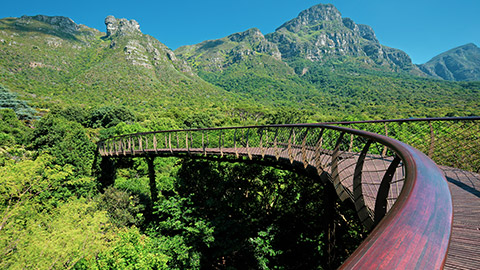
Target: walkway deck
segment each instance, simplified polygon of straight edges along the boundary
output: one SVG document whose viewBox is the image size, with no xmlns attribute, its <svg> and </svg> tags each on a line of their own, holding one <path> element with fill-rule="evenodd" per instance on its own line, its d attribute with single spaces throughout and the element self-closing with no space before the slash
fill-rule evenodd
<svg viewBox="0 0 480 270">
<path fill-rule="evenodd" d="M 178 147 L 179 141 L 178 134 L 176 134 L 177 148 L 172 148 L 170 133 L 167 145 L 167 135 L 165 135 L 165 146 L 157 148 L 157 141 L 146 143 L 148 139 L 139 140 L 139 148 L 129 146 L 133 141 L 128 140 L 128 147 L 125 141 L 116 143 L 114 148 L 99 148 L 105 156 L 174 156 L 179 155 L 212 156 L 247 157 L 259 160 L 267 157 L 286 160 L 301 166 L 319 168 L 325 171 L 336 171 L 337 178 L 342 178 L 341 185 L 344 189 L 339 196 L 354 196 L 354 182 L 356 166 L 360 159 L 359 153 L 340 151 L 336 160 L 330 150 L 317 151 L 313 146 L 307 147 L 297 142 L 295 145 L 295 136 L 291 132 L 288 140 L 282 141 L 284 148 L 277 148 L 277 141 L 273 147 L 254 147 L 250 146 L 234 148 L 219 146 L 212 148 L 204 148 L 192 147 L 193 139 L 187 132 L 185 142 L 188 148 Z M 445 264 L 445 269 L 480 269 L 480 174 L 472 173 L 449 167 L 440 167 L 445 174 L 452 197 L 453 205 L 453 223 L 451 239 Z M 363 196 L 364 204 L 370 213 L 375 207 L 375 200 L 383 174 L 390 170 L 390 164 L 399 164 L 394 162 L 393 157 L 386 157 L 370 154 L 366 154 L 362 171 L 363 176 L 362 181 Z M 389 196 L 398 197 L 405 178 L 404 171 L 402 165 L 395 167 L 391 166 L 396 172 L 392 180 Z M 438 223 L 430 221 L 431 215 L 418 215 L 417 219 L 423 219 L 428 226 L 418 229 L 420 237 L 428 237 L 426 231 L 435 230 Z M 436 216 L 445 214 L 441 211 L 434 210 L 444 208 L 432 206 L 439 200 L 433 200 L 423 203 L 433 209 Z M 419 241 L 426 241 L 427 238 L 415 239 L 408 248 L 402 251 L 402 254 L 412 249 L 416 250 Z M 431 247 L 420 252 L 410 252 L 409 256 L 421 256 L 432 251 Z M 439 264 L 434 267 L 430 267 L 432 258 L 421 261 L 425 268 L 438 268 Z M 422 259 L 405 257 L 403 261 L 414 261 Z M 443 260 L 446 250 L 446 245 L 444 245 L 441 260 Z M 386 237 L 391 239 L 396 230 L 389 233 Z M 418 199 L 422 200 L 425 191 L 421 191 Z M 219 144 L 227 137 L 220 135 Z M 233 140 L 239 144 L 240 140 L 233 135 Z M 201 145 L 205 144 L 203 134 L 201 140 Z M 428 241 L 438 241 L 429 237 Z M 142 148 L 142 140 L 146 146 Z M 293 136 L 293 141 L 290 145 L 290 140 Z M 449 236 L 446 231 L 443 235 Z M 302 141 L 305 145 L 306 138 Z M 390 208 L 391 204 L 385 207 Z M 385 259 L 380 257 L 380 261 Z"/>
<path fill-rule="evenodd" d="M 440 167 L 446 174 L 450 190 L 452 194 L 454 215 L 452 233 L 445 269 L 480 269 L 480 175 L 460 170 L 447 167 Z"/>
<path fill-rule="evenodd" d="M 445 269 L 480 269 L 480 174 L 471 173 L 458 169 L 442 166 L 441 168 L 445 173 L 451 193 L 453 198 L 454 214 L 452 234 L 448 255 L 445 265 Z M 342 173 L 353 174 L 352 167 L 358 157 L 355 155 L 350 157 L 351 162 L 343 162 L 344 169 Z M 248 156 L 247 152 L 243 149 L 238 149 L 236 152 L 232 149 L 223 149 L 223 154 L 230 155 L 234 155 L 237 153 L 241 156 Z M 260 148 L 252 148 L 250 154 L 254 156 L 261 156 Z M 190 153 L 202 153 L 204 149 L 190 149 Z M 205 149 L 209 154 L 217 152 L 220 154 L 217 149 Z M 367 199 L 366 204 L 372 209 L 374 203 Z M 353 193 L 351 189 L 352 183 L 342 183 Z M 288 157 L 286 151 L 281 151 L 280 156 L 284 158 Z M 188 149 L 175 149 L 181 153 L 186 153 Z M 137 151 L 136 156 L 143 155 L 144 151 Z M 299 153 L 295 153 L 295 160 L 299 159 Z M 368 197 L 373 198 L 374 194 L 364 194 Z M 162 152 L 167 153 L 171 152 L 165 148 Z M 375 166 L 372 162 L 371 167 L 379 167 Z"/>
</svg>

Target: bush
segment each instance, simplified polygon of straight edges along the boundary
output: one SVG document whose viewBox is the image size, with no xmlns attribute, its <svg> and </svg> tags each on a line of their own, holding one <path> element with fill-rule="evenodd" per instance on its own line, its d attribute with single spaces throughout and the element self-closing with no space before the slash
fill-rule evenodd
<svg viewBox="0 0 480 270">
<path fill-rule="evenodd" d="M 35 119 L 36 110 L 31 107 L 24 101 L 18 99 L 17 94 L 9 92 L 6 88 L 0 85 L 0 109 L 12 109 L 20 120 L 30 120 Z"/>
<path fill-rule="evenodd" d="M 136 119 L 135 115 L 131 111 L 124 107 L 119 107 L 107 106 L 103 107 L 93 110 L 89 115 L 87 123 L 87 127 L 96 128 L 103 127 L 107 128 L 115 126 L 121 122 L 131 123 L 135 121 Z"/>
<path fill-rule="evenodd" d="M 56 159 L 56 163 L 60 165 L 70 164 L 74 167 L 77 175 L 91 175 L 91 171 L 93 163 L 96 147 L 90 140 L 86 134 L 86 130 L 78 123 L 69 121 L 62 117 L 57 117 L 48 115 L 36 123 L 36 129 L 33 131 L 31 148 L 35 150 L 50 152 Z"/>
<path fill-rule="evenodd" d="M 141 212 L 143 210 L 143 206 L 139 204 L 139 200 L 138 196 L 132 195 L 125 191 L 120 190 L 111 186 L 105 189 L 104 193 L 99 196 L 99 208 L 106 211 L 111 223 L 118 227 L 125 227 L 133 225 L 140 225 L 143 220 L 143 216 Z"/>
</svg>

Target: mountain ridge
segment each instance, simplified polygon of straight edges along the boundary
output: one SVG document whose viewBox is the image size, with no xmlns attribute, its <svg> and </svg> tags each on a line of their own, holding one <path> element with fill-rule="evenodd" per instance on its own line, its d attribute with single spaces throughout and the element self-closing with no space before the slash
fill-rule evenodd
<svg viewBox="0 0 480 270">
<path fill-rule="evenodd" d="M 356 62 L 366 68 L 396 72 L 402 72 L 417 76 L 426 76 L 417 66 L 413 64 L 408 54 L 398 49 L 388 47 L 380 44 L 372 27 L 361 24 L 357 24 L 349 18 L 342 18 L 341 14 L 332 4 L 319 4 L 300 12 L 298 16 L 284 23 L 273 32 L 263 35 L 258 29 L 254 28 L 256 33 L 264 39 L 262 43 L 271 50 L 270 55 L 274 56 L 277 60 L 281 60 L 302 75 L 308 72 L 310 64 L 301 62 L 305 61 L 322 65 L 332 61 Z M 252 29 L 243 32 L 235 33 L 220 39 L 202 42 L 198 44 L 179 47 L 175 51 L 196 69 L 211 71 L 211 67 L 218 61 L 216 70 L 221 70 L 221 65 L 226 65 L 225 46 L 219 46 L 234 35 L 244 35 Z M 234 48 L 227 48 L 228 54 L 245 53 Z M 206 55 L 217 55 L 217 57 L 211 57 L 211 61 L 205 61 Z M 251 47 L 253 43 L 249 41 L 243 44 L 247 47 Z M 253 49 L 249 52 L 263 53 Z"/>
<path fill-rule="evenodd" d="M 246 31 L 232 34 L 220 39 L 204 41 L 198 44 L 179 47 L 175 52 L 182 58 L 189 62 L 194 66 L 203 65 L 206 70 L 211 71 L 221 71 L 231 65 L 257 54 L 262 55 L 273 60 L 281 61 L 282 56 L 277 46 L 266 39 L 259 29 L 255 28 L 251 28 Z"/>
<path fill-rule="evenodd" d="M 199 96 L 210 96 L 210 100 L 220 103 L 221 97 L 229 98 L 228 93 L 204 81 L 182 60 L 177 58 L 172 50 L 156 39 L 141 32 L 138 23 L 124 19 L 117 19 L 112 16 L 106 18 L 107 34 L 89 27 L 75 24 L 71 19 L 59 16 L 36 15 L 17 18 L 0 19 L 0 81 L 10 89 L 34 97 L 37 103 L 59 98 L 65 102 L 120 104 L 143 108 L 148 101 L 149 106 L 164 107 L 176 100 L 188 103 L 197 101 L 187 98 L 192 91 Z M 128 97 L 140 92 L 145 100 L 134 100 Z"/>
<path fill-rule="evenodd" d="M 453 81 L 480 81 L 480 48 L 473 43 L 469 43 L 446 51 L 434 57 L 425 64 L 418 65 L 421 70 L 430 76 L 441 79 Z"/>
<path fill-rule="evenodd" d="M 275 32 L 267 34 L 266 38 L 270 41 L 277 44 L 283 56 L 291 61 L 297 58 L 306 59 L 313 62 L 324 62 L 330 59 L 345 57 L 353 57 L 374 67 L 381 67 L 392 70 L 402 70 L 417 75 L 421 75 L 420 71 L 413 65 L 409 56 L 404 52 L 398 49 L 389 48 L 380 44 L 373 30 L 370 26 L 355 23 L 352 19 L 343 17 L 336 7 L 331 4 L 319 4 L 300 12 L 298 16 L 278 27 Z"/>
<path fill-rule="evenodd" d="M 416 76 L 419 69 L 401 64 L 411 65 L 411 60 L 403 51 L 381 45 L 371 27 L 359 24 L 348 18 L 341 18 L 341 14 L 332 6 L 314 6 L 315 14 L 303 13 L 305 18 L 287 22 L 278 28 L 286 38 L 298 39 L 303 42 L 293 56 L 281 51 L 281 46 L 297 45 L 290 41 L 275 41 L 255 27 L 223 38 L 183 47 L 173 51 L 153 37 L 142 33 L 136 20 L 118 19 L 110 15 L 105 20 L 106 32 L 75 24 L 66 17 L 37 17 L 9 18 L 0 20 L 0 84 L 34 102 L 34 106 L 45 108 L 56 102 L 86 106 L 125 106 L 140 112 L 147 112 L 179 108 L 235 110 L 241 104 L 255 104 L 255 109 L 289 107 L 314 111 L 320 115 L 376 115 L 413 117 L 418 105 L 434 115 L 454 114 L 457 110 L 469 113 L 478 109 L 478 85 L 449 83 Z M 332 51 L 331 57 L 308 57 L 321 50 Z M 351 45 L 346 42 L 350 38 L 356 40 Z M 451 96 L 455 96 L 455 104 L 451 104 Z M 314 21 L 314 26 L 305 23 Z"/>
</svg>

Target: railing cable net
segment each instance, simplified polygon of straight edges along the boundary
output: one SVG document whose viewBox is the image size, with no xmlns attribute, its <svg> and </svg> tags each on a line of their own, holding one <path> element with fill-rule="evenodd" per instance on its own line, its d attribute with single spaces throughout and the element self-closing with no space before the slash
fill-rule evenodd
<svg viewBox="0 0 480 270">
<path fill-rule="evenodd" d="M 374 229 L 366 240 L 343 266 L 347 268 L 361 266 L 390 266 L 399 261 L 398 266 L 416 265 L 419 260 L 434 268 L 442 267 L 448 246 L 452 217 L 451 197 L 443 174 L 427 155 L 441 165 L 459 168 L 478 173 L 480 169 L 479 144 L 480 118 L 459 119 L 390 120 L 383 121 L 335 123 L 341 127 L 322 124 L 306 124 L 259 126 L 163 131 L 132 134 L 110 138 L 98 143 L 99 151 L 102 156 L 148 156 L 152 155 L 167 156 L 215 156 L 240 160 L 269 160 L 313 171 L 324 180 L 331 182 L 340 200 L 352 200 L 359 218 L 367 228 Z M 396 258 L 387 252 L 378 250 L 381 242 L 383 248 L 400 249 L 404 246 L 412 248 L 409 239 L 420 246 L 414 248 L 423 254 L 423 259 L 413 256 Z M 454 151 L 456 147 L 462 147 L 462 151 Z M 411 228 L 412 223 L 418 227 Z M 418 239 L 425 239 L 418 243 Z"/>
<path fill-rule="evenodd" d="M 392 150 L 384 151 L 385 146 L 364 137 L 320 126 L 308 125 L 302 126 L 295 125 L 291 126 L 269 126 L 238 128 L 186 130 L 165 131 L 131 134 L 108 139 L 99 143 L 99 150 L 103 156 L 140 156 L 148 154 L 163 155 L 207 155 L 215 154 L 221 156 L 228 155 L 236 158 L 259 159 L 267 158 L 300 164 L 303 168 L 312 167 L 316 169 L 319 175 L 323 172 L 328 172 L 339 196 L 343 200 L 350 198 L 355 204 L 363 222 L 368 229 L 373 226 L 375 205 L 381 182 L 379 181 L 387 171 L 396 153 Z M 393 179 L 384 185 L 389 201 L 393 201 L 398 197 L 404 178 L 401 162 L 398 168 L 394 170 Z M 391 208 L 391 202 L 385 206 L 387 210 Z M 156 140 L 163 137 L 165 140 Z M 355 180 L 358 184 L 354 185 Z"/>
</svg>

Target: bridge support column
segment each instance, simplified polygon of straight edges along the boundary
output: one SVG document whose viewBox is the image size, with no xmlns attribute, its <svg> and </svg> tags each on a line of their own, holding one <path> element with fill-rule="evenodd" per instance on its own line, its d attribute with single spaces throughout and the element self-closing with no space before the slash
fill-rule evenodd
<svg viewBox="0 0 480 270">
<path fill-rule="evenodd" d="M 116 166 L 115 161 L 113 158 L 105 157 L 101 157 L 100 164 L 100 172 L 98 178 L 99 181 L 101 185 L 100 190 L 103 192 L 104 189 L 111 185 L 113 185 L 116 177 Z"/>
<path fill-rule="evenodd" d="M 151 156 L 150 157 L 146 157 L 146 159 L 148 167 L 149 183 L 151 196 L 151 209 L 153 212 L 153 207 L 154 203 L 158 200 L 158 192 L 156 184 L 155 173 L 154 161 L 155 157 Z"/>
<path fill-rule="evenodd" d="M 330 182 L 326 182 L 324 189 L 325 193 L 325 219 L 327 223 L 326 227 L 326 242 L 328 246 L 327 250 L 328 256 L 328 268 L 333 270 L 333 265 L 335 265 L 336 255 L 336 203 L 337 199 L 335 187 Z"/>
</svg>

